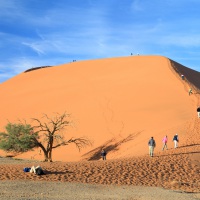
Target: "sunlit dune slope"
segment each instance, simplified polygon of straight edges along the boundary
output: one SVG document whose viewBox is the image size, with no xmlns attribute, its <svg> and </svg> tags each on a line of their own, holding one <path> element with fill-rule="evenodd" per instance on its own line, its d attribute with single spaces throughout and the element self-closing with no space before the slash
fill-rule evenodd
<svg viewBox="0 0 200 200">
<path fill-rule="evenodd" d="M 153 136 L 156 140 L 157 144 L 156 152 L 161 151 L 162 138 L 166 133 L 171 140 L 172 136 L 178 132 L 183 139 L 187 133 L 185 128 L 195 115 L 197 103 L 196 99 L 194 95 L 188 96 L 188 88 L 193 86 L 198 87 L 200 78 L 199 73 L 193 70 L 184 67 L 162 56 L 129 56 L 131 57 L 114 58 L 86 61 L 75 62 L 53 67 L 43 68 L 20 74 L 5 82 L 0 85 L 1 102 L 0 107 L 1 112 L 0 119 L 0 126 L 2 131 L 8 120 L 12 122 L 21 119 L 25 119 L 28 123 L 30 118 L 35 117 L 40 118 L 44 112 L 50 116 L 55 112 L 62 113 L 66 111 L 71 114 L 71 118 L 74 122 L 75 127 L 66 130 L 67 135 L 77 137 L 82 136 L 86 136 L 93 141 L 93 146 L 84 149 L 80 152 L 72 145 L 56 149 L 53 153 L 53 160 L 73 161 L 83 159 L 100 159 L 99 152 L 103 146 L 108 152 L 108 159 L 148 154 L 148 148 L 147 144 L 149 137 Z M 29 158 L 33 155 L 35 159 L 42 159 L 37 150 L 18 156 L 25 158 Z M 182 80 L 179 75 L 184 72 L 186 80 Z M 195 76 L 195 83 L 192 82 Z"/>
</svg>

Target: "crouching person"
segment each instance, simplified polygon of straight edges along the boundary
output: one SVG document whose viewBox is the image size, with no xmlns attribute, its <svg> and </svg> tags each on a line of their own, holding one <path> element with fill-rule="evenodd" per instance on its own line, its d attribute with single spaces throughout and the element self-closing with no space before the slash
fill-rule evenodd
<svg viewBox="0 0 200 200">
<path fill-rule="evenodd" d="M 40 166 L 34 167 L 36 166 L 32 166 L 30 170 L 30 173 L 33 173 L 37 175 L 44 175 L 45 174 L 43 170 Z"/>
</svg>

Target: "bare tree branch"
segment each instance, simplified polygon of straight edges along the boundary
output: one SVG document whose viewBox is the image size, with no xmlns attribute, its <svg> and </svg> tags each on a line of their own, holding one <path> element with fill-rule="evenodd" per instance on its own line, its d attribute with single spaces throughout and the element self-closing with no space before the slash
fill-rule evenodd
<svg viewBox="0 0 200 200">
<path fill-rule="evenodd" d="M 62 146 L 69 145 L 70 143 L 74 143 L 79 150 L 79 151 L 83 148 L 84 148 L 89 145 L 92 145 L 92 142 L 86 138 L 85 137 L 81 137 L 79 138 L 72 138 L 66 141 L 63 141 L 63 142 L 52 147 L 52 148 L 56 148 Z"/>
<path fill-rule="evenodd" d="M 63 136 L 61 132 L 68 126 L 71 126 L 71 122 L 65 118 L 67 118 L 71 116 L 65 112 L 62 114 L 56 113 L 54 117 L 50 117 L 46 114 L 43 114 L 42 120 L 43 118 L 44 122 L 36 118 L 32 118 L 33 122 L 37 124 L 33 126 L 33 129 L 37 131 L 43 138 L 45 143 L 46 143 L 46 148 L 44 148 L 44 144 L 41 144 L 43 143 L 36 141 L 38 142 L 38 146 L 42 148 L 43 151 L 45 156 L 45 160 L 48 161 L 46 160 L 52 161 L 52 150 L 61 146 L 65 146 L 70 144 L 73 143 L 75 144 L 79 151 L 83 148 L 87 146 L 93 144 L 88 139 L 84 137 L 74 138 L 68 139 L 70 140 L 65 139 L 66 132 Z"/>
</svg>

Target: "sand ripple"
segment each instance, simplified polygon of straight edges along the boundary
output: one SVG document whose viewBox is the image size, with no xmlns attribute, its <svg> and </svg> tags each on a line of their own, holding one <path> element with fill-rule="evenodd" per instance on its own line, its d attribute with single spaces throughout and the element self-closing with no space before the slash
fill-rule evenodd
<svg viewBox="0 0 200 200">
<path fill-rule="evenodd" d="M 9 159 L 7 158 L 0 158 L 0 180 L 21 180 L 44 181 L 57 182 L 55 181 L 64 182 L 72 182 L 87 183 L 109 185 L 121 185 L 144 186 L 148 186 L 161 187 L 174 190 L 179 190 L 189 192 L 200 192 L 200 167 L 195 163 L 191 162 L 188 154 L 181 153 L 177 150 L 169 150 L 168 153 L 161 153 L 154 157 L 144 156 L 142 157 L 117 160 L 97 161 L 67 162 L 58 162 L 48 163 Z M 23 167 L 29 167 L 39 164 L 45 171 L 46 175 L 38 176 L 31 173 L 27 173 L 23 172 Z"/>
</svg>

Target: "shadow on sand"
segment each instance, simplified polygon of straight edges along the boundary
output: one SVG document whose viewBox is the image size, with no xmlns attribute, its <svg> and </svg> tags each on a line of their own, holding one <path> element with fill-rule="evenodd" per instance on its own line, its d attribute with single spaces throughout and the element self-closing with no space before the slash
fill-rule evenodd
<svg viewBox="0 0 200 200">
<path fill-rule="evenodd" d="M 96 160 L 100 160 L 101 158 L 101 153 L 100 153 L 103 148 L 107 153 L 111 152 L 118 151 L 119 147 L 119 146 L 132 140 L 142 132 L 141 130 L 140 132 L 139 132 L 132 134 L 128 135 L 127 137 L 120 140 L 116 142 L 116 139 L 114 138 L 108 141 L 102 145 L 94 149 L 83 155 L 84 158 L 85 156 L 88 161 Z"/>
<path fill-rule="evenodd" d="M 56 174 L 54 175 L 65 174 L 74 173 L 74 172 L 66 170 L 67 171 L 59 171 L 61 172 L 57 171 L 52 171 L 44 170 L 44 171 L 46 175 L 49 174 Z"/>
</svg>

